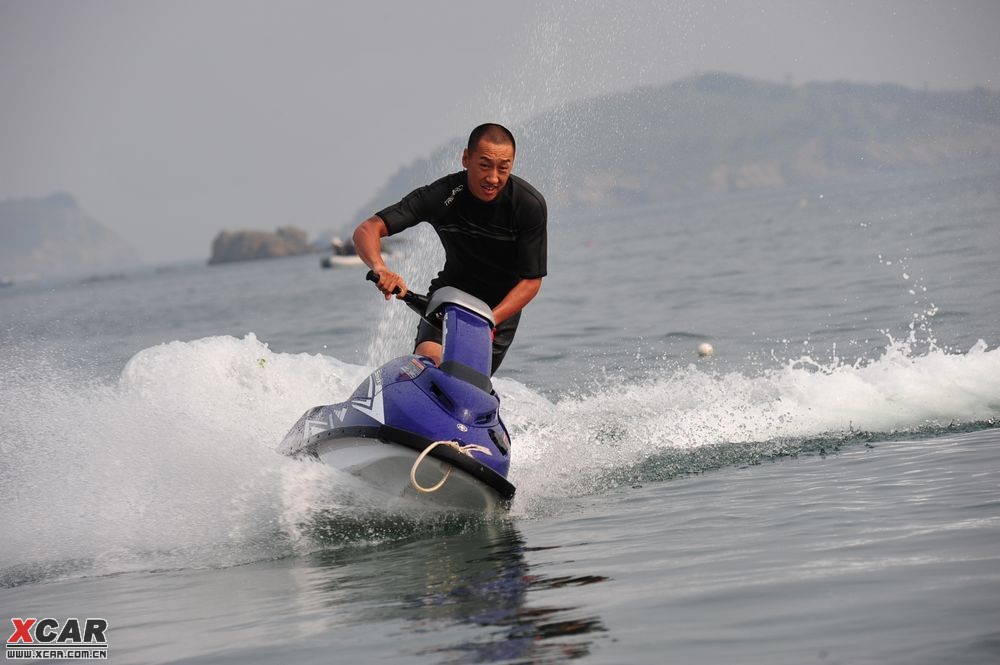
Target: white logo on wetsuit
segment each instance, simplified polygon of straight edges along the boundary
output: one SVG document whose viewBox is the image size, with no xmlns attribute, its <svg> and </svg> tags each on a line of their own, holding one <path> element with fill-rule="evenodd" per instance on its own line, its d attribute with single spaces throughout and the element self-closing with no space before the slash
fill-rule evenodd
<svg viewBox="0 0 1000 665">
<path fill-rule="evenodd" d="M 459 185 L 452 190 L 450 196 L 444 201 L 444 205 L 447 207 L 452 204 L 457 194 L 461 192 L 464 188 L 464 185 Z"/>
</svg>

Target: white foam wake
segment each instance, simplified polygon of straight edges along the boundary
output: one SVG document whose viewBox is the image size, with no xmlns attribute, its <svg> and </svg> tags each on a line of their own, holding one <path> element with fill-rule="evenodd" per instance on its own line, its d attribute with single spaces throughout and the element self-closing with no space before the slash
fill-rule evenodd
<svg viewBox="0 0 1000 665">
<path fill-rule="evenodd" d="M 160 345 L 140 352 L 129 361 L 116 385 L 93 384 L 60 367 L 45 366 L 36 359 L 0 391 L 0 407 L 4 408 L 3 453 L 7 462 L 0 473 L 0 501 L 5 507 L 5 539 L 0 548 L 0 569 L 45 561 L 85 561 L 90 572 L 233 563 L 285 553 L 283 495 L 295 477 L 287 468 L 298 464 L 273 452 L 290 425 L 309 407 L 344 397 L 363 377 L 367 370 L 323 356 L 275 354 L 251 334 L 244 338 L 218 337 Z"/>
<path fill-rule="evenodd" d="M 323 466 L 285 459 L 274 450 L 289 426 L 310 406 L 343 400 L 370 370 L 320 355 L 274 353 L 252 335 L 243 338 L 217 337 L 161 345 L 144 350 L 129 361 L 116 384 L 96 383 L 59 364 L 19 360 L 0 390 L 2 419 L 0 489 L 5 538 L 0 546 L 0 570 L 81 561 L 88 574 L 163 567 L 221 566 L 300 551 L 303 523 L 318 511 L 378 510 L 344 481 Z M 601 491 L 594 479 L 607 472 L 627 468 L 668 449 L 813 436 L 852 429 L 883 432 L 1000 418 L 1000 352 L 980 342 L 966 353 L 948 353 L 937 349 L 915 356 L 904 345 L 890 344 L 880 359 L 855 365 L 820 364 L 803 357 L 759 374 L 714 373 L 695 366 L 657 368 L 649 381 L 606 386 L 591 395 L 551 401 L 515 380 L 496 379 L 505 417 L 514 437 L 512 479 L 518 487 L 517 512 L 531 512 L 550 499 Z"/>
<path fill-rule="evenodd" d="M 505 417 L 518 431 L 513 435 L 516 445 L 511 477 L 519 489 L 519 500 L 530 504 L 537 497 L 587 493 L 597 477 L 615 469 L 626 468 L 666 449 L 689 449 L 716 444 L 762 442 L 780 438 L 800 439 L 856 430 L 888 432 L 1000 419 L 1000 349 L 989 350 L 982 340 L 962 355 L 933 348 L 924 355 L 912 356 L 909 344 L 890 343 L 880 358 L 847 366 L 836 361 L 824 365 L 806 357 L 788 361 L 781 367 L 750 376 L 735 372 L 716 374 L 692 366 L 656 369 L 648 383 L 611 386 L 594 395 L 551 402 L 501 381 L 501 394 L 507 394 Z"/>
</svg>

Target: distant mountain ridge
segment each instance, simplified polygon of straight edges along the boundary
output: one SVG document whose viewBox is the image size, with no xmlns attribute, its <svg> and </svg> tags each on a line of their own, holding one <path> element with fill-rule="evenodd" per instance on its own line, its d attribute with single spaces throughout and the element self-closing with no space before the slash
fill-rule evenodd
<svg viewBox="0 0 1000 665">
<path fill-rule="evenodd" d="M 135 249 L 122 238 L 83 211 L 71 194 L 57 193 L 44 198 L 29 198 L 0 201 L 0 276 L 53 275 L 110 269 L 138 263 L 139 259 Z"/>
<path fill-rule="evenodd" d="M 896 85 L 871 85 L 840 82 L 796 85 L 761 82 L 734 75 L 716 73 L 697 76 L 662 86 L 646 88 L 576 102 L 538 116 L 515 128 L 519 150 L 515 170 L 541 190 L 552 207 L 578 208 L 588 206 L 656 203 L 692 193 L 718 192 L 816 182 L 845 176 L 1000 158 L 1000 93 L 980 88 L 955 92 L 919 91 Z M 429 156 L 397 171 L 356 215 L 360 219 L 448 172 L 457 170 L 464 140 L 456 139 Z"/>
</svg>

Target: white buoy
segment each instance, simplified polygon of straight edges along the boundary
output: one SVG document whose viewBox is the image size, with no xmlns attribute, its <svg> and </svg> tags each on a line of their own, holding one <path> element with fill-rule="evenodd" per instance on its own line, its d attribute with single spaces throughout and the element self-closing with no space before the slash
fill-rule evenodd
<svg viewBox="0 0 1000 665">
<path fill-rule="evenodd" d="M 704 342 L 698 345 L 697 351 L 699 356 L 704 357 L 708 357 L 714 355 L 714 350 L 712 345 L 706 342 Z"/>
</svg>

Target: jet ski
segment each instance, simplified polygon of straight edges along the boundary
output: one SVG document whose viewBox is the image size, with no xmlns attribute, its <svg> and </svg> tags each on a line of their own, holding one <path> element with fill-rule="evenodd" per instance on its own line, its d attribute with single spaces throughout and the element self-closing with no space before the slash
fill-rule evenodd
<svg viewBox="0 0 1000 665">
<path fill-rule="evenodd" d="M 278 452 L 296 458 L 312 458 L 358 477 L 380 491 L 395 497 L 417 498 L 443 508 L 476 511 L 489 511 L 508 506 L 516 489 L 507 479 L 511 450 L 509 434 L 499 415 L 499 401 L 490 381 L 493 317 L 488 304 L 458 289 L 444 286 L 428 296 L 408 292 L 403 300 L 413 311 L 443 331 L 443 351 L 440 367 L 427 357 L 414 354 L 393 359 L 374 371 L 345 402 L 311 408 L 294 425 L 279 445 Z M 375 272 L 369 272 L 366 279 L 377 282 Z"/>
</svg>

